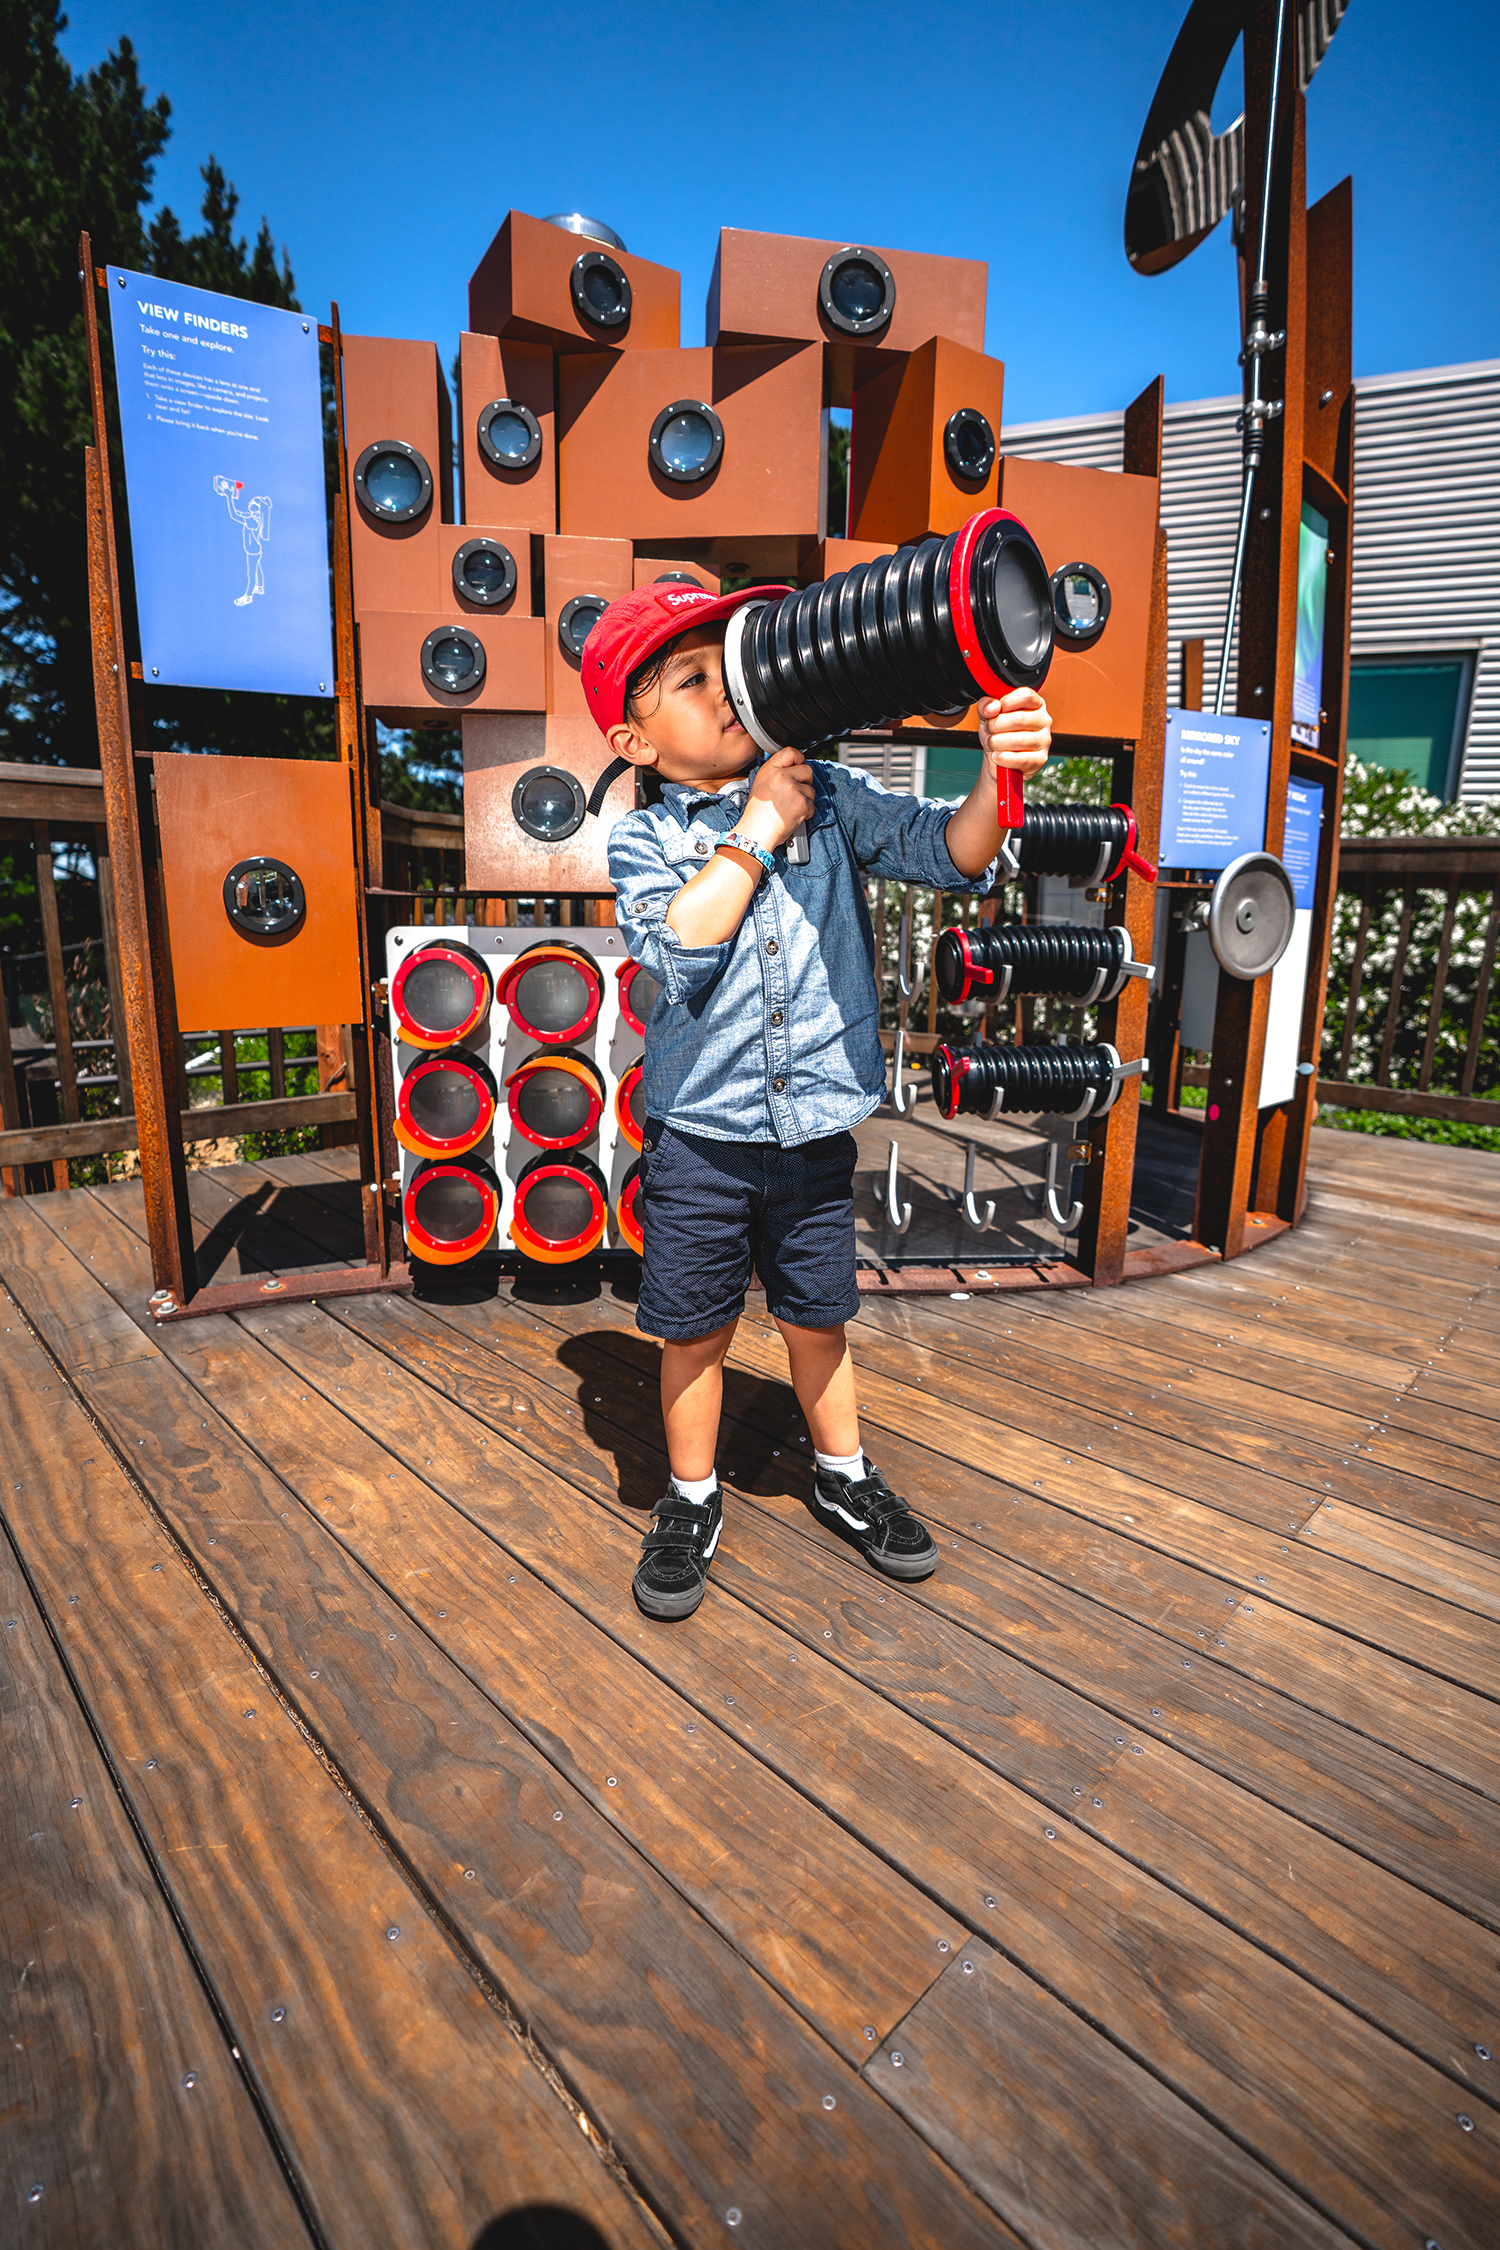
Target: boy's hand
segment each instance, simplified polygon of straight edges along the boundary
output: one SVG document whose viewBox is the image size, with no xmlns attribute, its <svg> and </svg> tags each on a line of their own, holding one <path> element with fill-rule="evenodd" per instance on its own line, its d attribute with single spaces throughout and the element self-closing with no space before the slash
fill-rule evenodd
<svg viewBox="0 0 1500 2250">
<path fill-rule="evenodd" d="M 800 823 L 810 818 L 814 807 L 813 772 L 800 751 L 786 747 L 768 756 L 758 769 L 750 790 L 740 826 L 766 849 L 773 850 L 787 841 Z"/>
<path fill-rule="evenodd" d="M 987 776 L 993 782 L 1000 767 L 1014 769 L 1027 778 L 1040 771 L 1049 758 L 1052 735 L 1051 717 L 1041 696 L 1034 690 L 1019 687 L 1000 699 L 989 699 L 979 704 L 979 741 L 985 756 Z"/>
</svg>

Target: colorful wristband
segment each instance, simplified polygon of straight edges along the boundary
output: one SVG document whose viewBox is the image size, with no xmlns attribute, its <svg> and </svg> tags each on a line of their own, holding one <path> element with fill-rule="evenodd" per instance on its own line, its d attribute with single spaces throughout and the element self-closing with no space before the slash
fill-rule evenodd
<svg viewBox="0 0 1500 2250">
<path fill-rule="evenodd" d="M 714 850 L 729 848 L 747 854 L 757 861 L 766 874 L 774 871 L 774 858 L 760 844 L 735 828 L 721 838 Z"/>
</svg>

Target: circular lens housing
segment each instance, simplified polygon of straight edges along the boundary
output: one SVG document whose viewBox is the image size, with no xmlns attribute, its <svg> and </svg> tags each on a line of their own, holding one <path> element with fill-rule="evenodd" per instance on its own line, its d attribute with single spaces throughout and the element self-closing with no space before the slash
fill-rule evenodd
<svg viewBox="0 0 1500 2250">
<path fill-rule="evenodd" d="M 1052 588 L 1040 551 L 1024 524 L 1004 510 L 978 511 L 944 547 L 949 552 L 947 604 L 958 648 L 969 676 L 982 694 L 1003 696 L 1016 686 L 1040 687 L 1051 661 L 1053 646 Z"/>
<path fill-rule="evenodd" d="M 476 537 L 462 543 L 454 553 L 451 575 L 454 591 L 461 599 L 486 608 L 498 607 L 513 598 L 517 584 L 517 567 L 511 551 L 501 542 L 485 537 Z"/>
<path fill-rule="evenodd" d="M 230 921 L 243 936 L 263 939 L 288 937 L 303 924 L 306 911 L 304 889 L 295 871 L 282 860 L 257 855 L 234 864 L 223 881 L 223 900 Z"/>
<path fill-rule="evenodd" d="M 512 812 L 517 823 L 529 837 L 542 842 L 559 842 L 574 834 L 582 824 L 587 808 L 587 799 L 581 785 L 573 775 L 554 765 L 535 766 L 520 776 L 512 791 Z"/>
<path fill-rule="evenodd" d="M 419 947 L 394 971 L 389 988 L 390 1004 L 402 1040 L 410 1045 L 438 1051 L 466 1038 L 484 1017 L 492 997 L 490 974 L 481 955 L 458 941 L 437 940 Z"/>
<path fill-rule="evenodd" d="M 569 279 L 572 301 L 579 318 L 588 326 L 608 333 L 619 330 L 628 323 L 632 304 L 631 284 L 623 268 L 614 257 L 601 249 L 583 253 L 575 262 Z"/>
<path fill-rule="evenodd" d="M 626 1245 L 639 1255 L 643 1252 L 644 1240 L 643 1223 L 639 1208 L 640 1170 L 638 1162 L 631 1166 L 622 1184 L 615 1208 L 616 1225 Z"/>
<path fill-rule="evenodd" d="M 420 657 L 422 675 L 429 686 L 445 694 L 470 694 L 481 686 L 485 677 L 486 663 L 484 645 L 474 633 L 460 626 L 446 624 L 430 633 L 423 642 Z"/>
<path fill-rule="evenodd" d="M 1109 618 L 1111 597 L 1108 583 L 1098 569 L 1086 562 L 1071 562 L 1052 574 L 1051 585 L 1054 626 L 1057 640 L 1063 646 L 1078 649 L 1091 647 L 1102 635 Z"/>
<path fill-rule="evenodd" d="M 575 661 L 581 660 L 583 649 L 589 635 L 609 605 L 606 598 L 598 595 L 584 594 L 572 598 L 563 606 L 558 619 L 558 640 L 563 653 Z"/>
<path fill-rule="evenodd" d="M 622 238 L 606 224 L 580 212 L 551 214 L 542 222 L 585 239 L 598 241 L 623 254 L 628 249 Z"/>
<path fill-rule="evenodd" d="M 724 426 L 714 409 L 703 401 L 679 400 L 664 408 L 654 420 L 649 439 L 649 459 L 658 472 L 676 483 L 696 483 L 710 474 L 718 465 L 724 450 Z"/>
<path fill-rule="evenodd" d="M 586 1156 L 541 1154 L 531 1160 L 518 1174 L 510 1231 L 512 1240 L 523 1253 L 542 1262 L 566 1263 L 588 1254 L 597 1246 L 603 1234 L 608 1208 L 608 1189 L 602 1173 Z"/>
<path fill-rule="evenodd" d="M 459 1263 L 475 1256 L 492 1238 L 500 1209 L 501 1186 L 491 1166 L 469 1155 L 462 1158 L 436 1158 L 422 1165 L 414 1174 L 403 1197 L 403 1217 L 409 1250 L 429 1263 Z"/>
<path fill-rule="evenodd" d="M 874 251 L 861 247 L 847 247 L 834 254 L 825 264 L 819 283 L 819 305 L 826 320 L 841 333 L 863 337 L 886 325 L 895 309 L 896 293 L 894 278 L 884 260 Z"/>
<path fill-rule="evenodd" d="M 961 482 L 983 483 L 996 462 L 996 445 L 992 426 L 984 414 L 975 408 L 959 408 L 949 418 L 944 429 L 944 457 L 951 474 Z"/>
<path fill-rule="evenodd" d="M 369 444 L 358 457 L 352 478 L 356 497 L 369 516 L 378 521 L 397 523 L 415 520 L 430 504 L 433 492 L 432 474 L 423 456 L 413 446 L 394 438 Z"/>
<path fill-rule="evenodd" d="M 642 1060 L 631 1065 L 621 1078 L 616 1090 L 615 1105 L 616 1121 L 623 1135 L 635 1149 L 641 1150 L 646 1119 L 644 1084 L 644 1065 Z"/>
<path fill-rule="evenodd" d="M 685 570 L 670 570 L 658 573 L 651 583 L 660 584 L 681 584 L 701 587 L 702 583 L 693 573 Z"/>
<path fill-rule="evenodd" d="M 587 1057 L 565 1048 L 529 1057 L 507 1080 L 507 1094 L 512 1120 L 523 1137 L 545 1150 L 577 1146 L 594 1132 L 604 1108 L 606 1088 L 602 1073 Z"/>
<path fill-rule="evenodd" d="M 590 954 L 564 944 L 542 943 L 528 948 L 511 963 L 499 987 L 499 997 L 520 1029 L 543 1044 L 553 1045 L 584 1036 L 592 1027 L 602 1002 L 603 986 L 599 967 Z"/>
<path fill-rule="evenodd" d="M 483 1060 L 462 1048 L 454 1048 L 418 1057 L 405 1072 L 399 1087 L 393 1130 L 401 1145 L 417 1155 L 463 1155 L 476 1146 L 492 1126 L 498 1097 L 493 1075 Z"/>
<path fill-rule="evenodd" d="M 516 401 L 502 398 L 485 405 L 478 418 L 476 433 L 480 449 L 491 465 L 499 469 L 515 472 L 532 468 L 541 456 L 542 436 L 539 421 L 530 408 Z"/>
<path fill-rule="evenodd" d="M 648 1021 L 662 988 L 660 982 L 634 960 L 626 960 L 617 971 L 620 1009 L 628 1025 L 641 1036 L 645 1036 Z"/>
</svg>

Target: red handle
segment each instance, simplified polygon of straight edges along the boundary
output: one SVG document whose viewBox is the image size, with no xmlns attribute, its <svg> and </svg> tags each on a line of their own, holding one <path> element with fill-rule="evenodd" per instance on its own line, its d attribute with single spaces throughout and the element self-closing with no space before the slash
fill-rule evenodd
<svg viewBox="0 0 1500 2250">
<path fill-rule="evenodd" d="M 997 815 L 1000 828 L 1011 833 L 1023 825 L 1024 811 L 1021 775 L 1015 770 L 1002 767 L 997 769 Z"/>
</svg>

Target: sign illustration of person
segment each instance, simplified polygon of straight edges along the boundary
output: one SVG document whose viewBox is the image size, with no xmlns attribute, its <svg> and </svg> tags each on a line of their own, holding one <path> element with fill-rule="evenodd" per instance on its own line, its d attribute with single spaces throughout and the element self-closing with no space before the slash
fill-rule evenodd
<svg viewBox="0 0 1500 2250">
<path fill-rule="evenodd" d="M 242 481 L 219 476 L 213 479 L 214 492 L 225 499 L 231 518 L 241 527 L 246 563 L 246 585 L 243 594 L 235 598 L 235 606 L 248 606 L 258 594 L 263 595 L 265 590 L 262 559 L 264 542 L 268 539 L 271 499 L 266 495 L 255 495 L 241 507 L 239 497 L 244 488 Z"/>
</svg>

